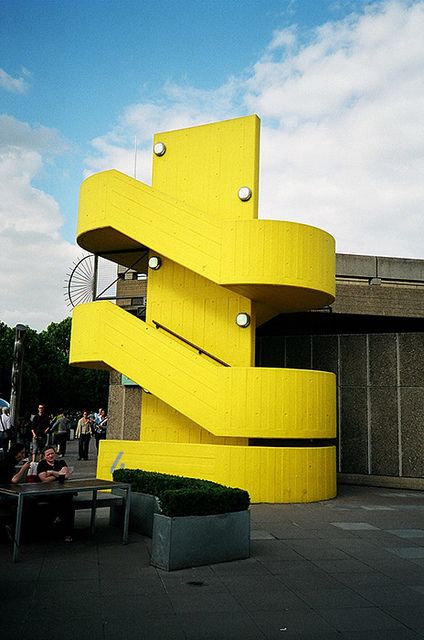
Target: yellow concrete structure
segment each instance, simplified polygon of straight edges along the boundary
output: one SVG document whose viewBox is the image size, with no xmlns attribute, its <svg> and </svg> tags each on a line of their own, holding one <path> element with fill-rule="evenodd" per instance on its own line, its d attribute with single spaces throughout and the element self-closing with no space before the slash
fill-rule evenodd
<svg viewBox="0 0 424 640">
<path fill-rule="evenodd" d="M 335 376 L 329 372 L 254 367 L 255 327 L 279 313 L 321 308 L 335 300 L 335 249 L 333 237 L 318 228 L 289 222 L 258 219 L 259 118 L 248 117 L 155 135 L 152 187 L 114 170 L 90 176 L 81 187 L 77 242 L 85 249 L 130 267 L 137 260 L 148 269 L 146 322 L 138 319 L 110 302 L 99 301 L 74 308 L 70 361 L 75 365 L 116 369 L 144 388 L 139 442 L 102 440 L 97 471 L 100 478 L 109 478 L 115 466 L 160 471 L 208 479 L 248 490 L 254 502 L 306 502 L 334 497 L 336 490 L 335 451 Z"/>
</svg>

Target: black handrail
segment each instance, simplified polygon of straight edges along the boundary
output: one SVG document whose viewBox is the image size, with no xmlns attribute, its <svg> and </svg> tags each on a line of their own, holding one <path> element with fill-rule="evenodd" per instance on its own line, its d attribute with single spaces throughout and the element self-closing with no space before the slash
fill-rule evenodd
<svg viewBox="0 0 424 640">
<path fill-rule="evenodd" d="M 226 367 L 230 367 L 230 365 L 217 357 L 198 346 L 161 324 L 156 321 L 152 320 L 152 324 L 153 323 L 157 329 L 162 329 L 174 337 L 175 337 L 184 343 L 196 350 L 200 354 L 205 355 L 213 360 L 218 363 Z"/>
</svg>

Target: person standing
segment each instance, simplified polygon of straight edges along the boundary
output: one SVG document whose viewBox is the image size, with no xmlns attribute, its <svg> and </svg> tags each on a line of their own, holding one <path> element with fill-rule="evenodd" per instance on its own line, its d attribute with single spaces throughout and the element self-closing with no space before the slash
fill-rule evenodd
<svg viewBox="0 0 424 640">
<path fill-rule="evenodd" d="M 11 422 L 10 417 L 8 414 L 8 409 L 4 406 L 0 411 L 0 449 L 2 449 L 3 456 L 5 456 L 7 452 L 8 448 L 10 435 L 11 431 Z"/>
<path fill-rule="evenodd" d="M 108 419 L 106 412 L 103 408 L 99 408 L 98 414 L 95 414 L 94 435 L 96 444 L 97 456 L 99 452 L 99 441 L 106 438 L 107 431 Z"/>
<path fill-rule="evenodd" d="M 63 409 L 60 409 L 58 414 L 52 425 L 52 430 L 55 435 L 55 443 L 57 446 L 57 453 L 62 457 L 66 454 L 66 447 L 70 422 L 66 416 Z"/>
<path fill-rule="evenodd" d="M 91 436 L 92 426 L 92 421 L 89 416 L 88 411 L 84 410 L 82 416 L 78 422 L 76 430 L 76 436 L 79 440 L 79 460 L 88 460 L 89 445 Z"/>
<path fill-rule="evenodd" d="M 32 433 L 32 441 L 31 446 L 32 460 L 35 461 L 36 455 L 42 452 L 46 444 L 48 435 L 50 428 L 50 421 L 45 409 L 45 404 L 38 404 L 37 414 L 32 419 L 31 431 Z"/>
</svg>

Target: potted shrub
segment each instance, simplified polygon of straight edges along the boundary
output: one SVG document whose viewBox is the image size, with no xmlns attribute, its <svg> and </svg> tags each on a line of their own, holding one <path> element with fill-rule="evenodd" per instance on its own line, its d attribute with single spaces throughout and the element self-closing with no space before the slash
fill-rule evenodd
<svg viewBox="0 0 424 640">
<path fill-rule="evenodd" d="M 247 558 L 250 554 L 250 527 L 249 494 L 244 490 L 226 487 L 213 482 L 138 470 L 119 469 L 114 472 L 113 476 L 115 480 L 130 482 L 132 489 L 130 521 L 138 521 L 137 530 L 143 532 L 151 531 L 152 543 L 152 551 L 151 564 L 166 570 L 172 570 L 238 559 Z M 139 505 L 133 508 L 139 513 L 131 518 L 133 503 L 141 495 L 145 495 L 147 501 L 141 508 L 144 515 L 139 511 Z M 152 507 L 145 506 L 149 500 Z"/>
<path fill-rule="evenodd" d="M 153 519 L 154 513 L 160 512 L 159 499 L 150 491 L 154 488 L 152 485 L 152 479 L 147 478 L 146 473 L 140 470 L 120 469 L 113 472 L 113 478 L 119 481 L 119 478 L 126 478 L 125 482 L 131 483 L 131 496 L 129 522 L 129 529 L 152 538 L 153 532 Z M 112 505 L 110 512 L 110 524 L 114 526 L 122 526 L 124 514 L 124 508 L 122 505 L 118 506 Z M 114 489 L 113 493 L 123 495 L 123 491 L 119 489 Z"/>
</svg>

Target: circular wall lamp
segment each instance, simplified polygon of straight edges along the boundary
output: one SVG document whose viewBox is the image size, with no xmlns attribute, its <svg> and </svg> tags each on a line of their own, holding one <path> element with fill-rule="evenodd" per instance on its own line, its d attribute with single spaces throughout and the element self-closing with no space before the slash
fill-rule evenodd
<svg viewBox="0 0 424 640">
<path fill-rule="evenodd" d="M 239 327 L 244 328 L 248 327 L 250 325 L 250 321 L 251 319 L 249 314 L 242 312 L 237 314 L 236 319 L 236 323 Z"/>
<path fill-rule="evenodd" d="M 153 150 L 156 156 L 163 156 L 166 152 L 166 145 L 162 142 L 158 142 L 154 144 Z"/>
<path fill-rule="evenodd" d="M 162 262 L 160 257 L 158 256 L 151 256 L 148 261 L 148 265 L 150 269 L 154 270 L 158 270 L 161 266 Z"/>
<path fill-rule="evenodd" d="M 252 192 L 250 188 L 246 186 L 244 186 L 240 188 L 238 192 L 238 196 L 241 201 L 248 201 L 252 196 Z"/>
<path fill-rule="evenodd" d="M 150 394 L 150 391 L 148 389 L 144 388 L 142 388 L 142 391 L 147 394 Z"/>
</svg>

